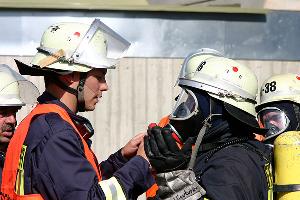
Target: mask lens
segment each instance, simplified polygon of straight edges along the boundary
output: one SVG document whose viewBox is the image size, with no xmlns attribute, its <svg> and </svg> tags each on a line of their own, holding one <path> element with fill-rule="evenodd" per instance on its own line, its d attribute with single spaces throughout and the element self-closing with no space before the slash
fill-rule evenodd
<svg viewBox="0 0 300 200">
<path fill-rule="evenodd" d="M 198 106 L 197 101 L 194 94 L 189 90 L 186 90 L 184 89 L 179 96 L 177 100 L 171 116 L 172 119 L 187 119 L 191 117 L 196 111 Z"/>
<path fill-rule="evenodd" d="M 273 107 L 268 107 L 258 112 L 258 119 L 260 127 L 262 128 L 269 129 L 268 133 L 267 133 L 266 137 L 271 137 L 269 136 L 277 135 L 280 133 L 281 133 L 286 130 L 289 124 L 289 120 L 285 113 L 281 110 L 277 108 Z"/>
</svg>

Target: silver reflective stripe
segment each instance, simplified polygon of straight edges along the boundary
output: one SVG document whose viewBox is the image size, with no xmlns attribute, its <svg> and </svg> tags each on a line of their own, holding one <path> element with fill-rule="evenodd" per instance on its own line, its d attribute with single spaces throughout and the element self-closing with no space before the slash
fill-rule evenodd
<svg viewBox="0 0 300 200">
<path fill-rule="evenodd" d="M 109 184 L 109 188 L 112 195 L 112 199 L 117 199 L 117 190 L 114 184 Z"/>
<path fill-rule="evenodd" d="M 126 200 L 126 197 L 123 191 L 121 186 L 115 177 L 113 177 L 107 180 L 100 181 L 99 184 L 105 195 L 106 199 L 107 200 Z"/>
</svg>

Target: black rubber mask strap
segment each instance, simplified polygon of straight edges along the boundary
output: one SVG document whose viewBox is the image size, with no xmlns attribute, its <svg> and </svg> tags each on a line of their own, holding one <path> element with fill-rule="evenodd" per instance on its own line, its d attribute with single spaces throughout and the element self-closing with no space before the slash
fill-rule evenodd
<svg viewBox="0 0 300 200">
<path fill-rule="evenodd" d="M 81 112 L 85 111 L 85 106 L 84 91 L 84 87 L 87 75 L 87 73 L 80 73 L 80 79 L 79 83 L 77 87 L 77 107 L 79 112 Z"/>
</svg>

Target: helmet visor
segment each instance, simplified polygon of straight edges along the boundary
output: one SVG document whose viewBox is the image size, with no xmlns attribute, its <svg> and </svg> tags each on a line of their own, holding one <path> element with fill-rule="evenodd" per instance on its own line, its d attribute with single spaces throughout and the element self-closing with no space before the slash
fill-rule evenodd
<svg viewBox="0 0 300 200">
<path fill-rule="evenodd" d="M 99 19 L 95 19 L 80 43 L 71 57 L 74 62 L 78 64 L 82 64 L 94 68 L 113 68 L 117 62 L 119 58 L 123 57 L 126 51 L 129 47 L 130 43 L 118 34 L 103 23 Z"/>
<path fill-rule="evenodd" d="M 266 135 L 266 139 L 268 139 L 277 135 L 278 135 L 286 130 L 289 125 L 290 120 L 289 119 L 285 113 L 285 112 L 275 107 L 266 107 L 258 112 L 257 116 L 260 127 L 261 128 L 269 129 L 269 130 Z"/>
<path fill-rule="evenodd" d="M 170 114 L 170 119 L 177 120 L 185 120 L 196 114 L 198 111 L 198 102 L 193 92 L 187 89 L 183 89 L 179 96 L 178 96 L 175 106 L 171 115 Z"/>
<path fill-rule="evenodd" d="M 21 75 L 10 68 L 9 66 L 5 65 L 0 65 L 0 76 L 2 80 L 1 80 L 3 84 L 0 84 L 0 106 L 22 106 L 25 104 L 32 104 L 36 103 L 39 92 L 35 85 L 26 79 Z"/>
</svg>

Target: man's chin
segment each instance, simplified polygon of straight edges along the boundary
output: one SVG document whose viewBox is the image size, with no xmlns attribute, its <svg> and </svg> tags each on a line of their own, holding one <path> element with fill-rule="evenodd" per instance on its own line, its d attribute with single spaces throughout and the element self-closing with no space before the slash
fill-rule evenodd
<svg viewBox="0 0 300 200">
<path fill-rule="evenodd" d="M 94 111 L 96 106 L 95 104 L 94 106 L 90 106 L 85 108 L 85 111 Z"/>
<path fill-rule="evenodd" d="M 11 137 L 0 136 L 0 145 L 8 145 L 8 144 L 10 141 Z"/>
</svg>

